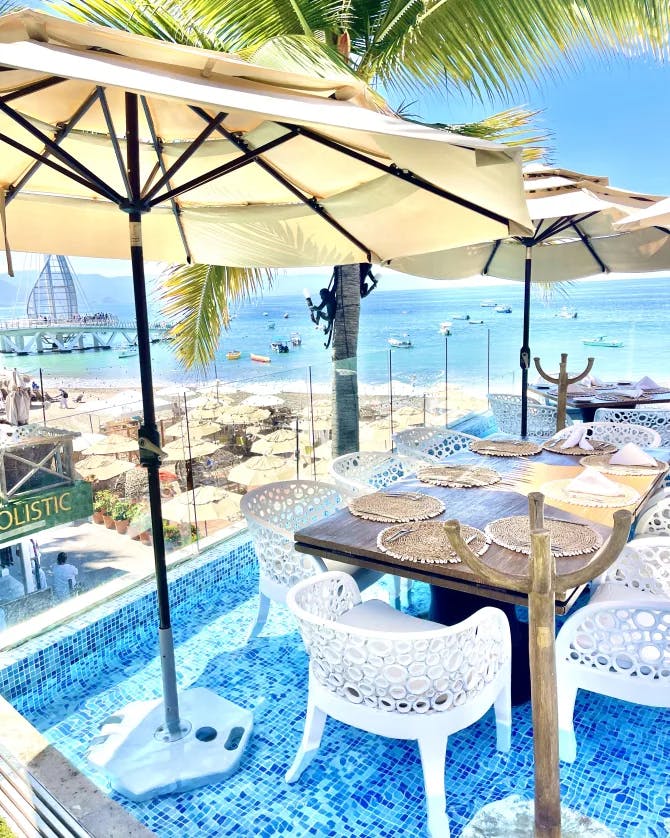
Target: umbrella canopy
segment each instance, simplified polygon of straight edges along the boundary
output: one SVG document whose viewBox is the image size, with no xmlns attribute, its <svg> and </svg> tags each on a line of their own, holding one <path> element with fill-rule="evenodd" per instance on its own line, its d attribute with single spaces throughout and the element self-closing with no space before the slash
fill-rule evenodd
<svg viewBox="0 0 670 838">
<path fill-rule="evenodd" d="M 661 228 L 660 233 L 668 233 L 670 226 L 670 197 L 656 202 L 647 208 L 632 212 L 626 217 L 620 220 L 615 223 L 615 228 L 621 231 L 633 231 L 646 229 L 650 227 L 654 227 Z"/>
<path fill-rule="evenodd" d="M 196 420 L 189 421 L 187 427 L 186 422 L 178 422 L 164 429 L 164 434 L 171 436 L 187 439 L 187 434 L 192 438 L 198 438 L 219 432 L 221 428 L 220 424 L 210 421 L 203 421 Z"/>
<path fill-rule="evenodd" d="M 222 447 L 214 442 L 206 440 L 198 439 L 189 445 L 185 440 L 177 440 L 162 446 L 166 456 L 166 461 L 188 460 L 210 455 Z"/>
<path fill-rule="evenodd" d="M 251 449 L 252 453 L 257 454 L 273 454 L 294 453 L 296 449 L 296 430 L 280 429 L 261 437 L 252 444 Z"/>
<path fill-rule="evenodd" d="M 77 452 L 81 452 L 90 447 L 95 443 L 107 438 L 104 434 L 88 432 L 84 432 L 75 437 L 72 441 L 73 451 Z"/>
<path fill-rule="evenodd" d="M 276 407 L 284 404 L 284 399 L 278 396 L 269 393 L 267 394 L 260 394 L 252 395 L 244 399 L 241 404 L 257 407 Z"/>
<path fill-rule="evenodd" d="M 117 459 L 113 457 L 100 455 L 92 455 L 77 462 L 75 466 L 77 472 L 85 479 L 93 481 L 102 481 L 116 477 L 135 467 L 133 463 Z"/>
<path fill-rule="evenodd" d="M 532 282 L 550 283 L 571 280 L 610 272 L 643 273 L 670 269 L 670 237 L 667 231 L 659 228 L 639 229 L 629 233 L 617 228 L 616 222 L 639 210 L 648 208 L 659 197 L 611 187 L 607 178 L 587 175 L 558 168 L 532 166 L 523 171 L 528 210 L 533 222 L 533 233 L 453 249 L 408 256 L 390 263 L 395 269 L 432 278 L 452 279 L 476 276 L 487 276 L 524 282 L 524 321 L 520 363 L 522 371 L 522 401 L 521 434 L 526 435 L 528 369 L 531 357 L 529 344 L 530 322 L 530 288 Z"/>
<path fill-rule="evenodd" d="M 129 437 L 120 435 L 108 435 L 90 445 L 88 448 L 84 449 L 83 453 L 87 455 L 108 455 L 120 453 L 138 452 L 138 441 Z"/>
<path fill-rule="evenodd" d="M 272 482 L 294 478 L 296 473 L 295 466 L 285 459 L 272 455 L 264 455 L 262 456 L 254 456 L 233 467 L 229 472 L 228 479 L 233 482 L 252 488 Z"/>
<path fill-rule="evenodd" d="M 228 520 L 238 516 L 241 496 L 215 486 L 199 486 L 195 490 L 181 493 L 163 504 L 163 514 L 165 519 L 176 522 L 186 523 L 197 520 L 199 522 L 219 520 Z"/>
<path fill-rule="evenodd" d="M 248 405 L 241 404 L 226 409 L 219 414 L 219 421 L 223 424 L 245 424 L 261 422 L 267 419 L 271 415 L 269 410 Z"/>
</svg>

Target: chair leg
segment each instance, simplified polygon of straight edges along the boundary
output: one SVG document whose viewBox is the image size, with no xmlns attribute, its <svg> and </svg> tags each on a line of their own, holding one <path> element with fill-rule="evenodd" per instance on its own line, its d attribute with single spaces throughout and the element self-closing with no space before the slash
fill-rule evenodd
<svg viewBox="0 0 670 838">
<path fill-rule="evenodd" d="M 259 602 L 257 615 L 255 623 L 251 629 L 247 638 L 247 643 L 254 639 L 263 629 L 267 621 L 271 600 L 262 593 L 259 593 Z"/>
<path fill-rule="evenodd" d="M 496 723 L 496 735 L 497 741 L 496 746 L 498 750 L 508 752 L 511 747 L 511 726 L 512 722 L 511 703 L 511 683 L 509 678 L 507 678 L 494 703 L 494 708 Z"/>
<path fill-rule="evenodd" d="M 405 588 L 406 598 L 408 603 L 413 580 L 398 576 L 399 575 L 393 575 L 394 587 L 394 599 L 395 597 L 394 607 L 399 610 L 402 606 L 402 589 Z"/>
<path fill-rule="evenodd" d="M 292 765 L 285 774 L 285 782 L 292 783 L 297 781 L 316 755 L 318 751 L 327 718 L 327 714 L 315 705 L 309 696 L 308 701 L 303 736 L 296 756 Z"/>
<path fill-rule="evenodd" d="M 430 734 L 419 738 L 418 743 L 421 759 L 426 799 L 428 827 L 428 834 L 433 838 L 449 838 L 449 823 L 446 811 L 445 772 L 446 752 L 448 737 L 436 735 L 434 731 Z"/>
<path fill-rule="evenodd" d="M 558 671 L 558 716 L 559 738 L 559 760 L 570 763 L 576 759 L 576 740 L 573 720 L 575 703 L 578 687 L 569 681 L 569 673 Z"/>
</svg>

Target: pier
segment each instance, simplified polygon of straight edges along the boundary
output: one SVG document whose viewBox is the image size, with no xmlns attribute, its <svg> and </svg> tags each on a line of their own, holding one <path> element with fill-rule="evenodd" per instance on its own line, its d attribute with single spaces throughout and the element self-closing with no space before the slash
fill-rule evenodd
<svg viewBox="0 0 670 838">
<path fill-rule="evenodd" d="M 137 328 L 134 320 L 122 321 L 112 317 L 78 316 L 71 318 L 50 318 L 46 317 L 13 319 L 0 322 L 0 353 L 22 355 L 50 352 L 69 353 L 75 351 L 121 349 L 127 349 L 137 344 Z M 169 329 L 165 324 L 150 326 L 150 334 L 152 341 L 157 342 L 166 339 Z"/>
</svg>

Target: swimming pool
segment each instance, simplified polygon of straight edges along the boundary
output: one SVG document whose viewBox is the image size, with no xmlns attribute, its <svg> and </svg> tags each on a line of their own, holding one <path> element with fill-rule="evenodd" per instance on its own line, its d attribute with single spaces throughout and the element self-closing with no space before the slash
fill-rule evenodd
<svg viewBox="0 0 670 838">
<path fill-rule="evenodd" d="M 113 796 L 161 838 L 193 838 L 203 836 L 340 836 L 373 838 L 425 834 L 423 782 L 416 744 L 382 739 L 329 720 L 320 753 L 298 783 L 290 786 L 282 781 L 300 740 L 305 703 L 307 659 L 299 636 L 286 610 L 274 606 L 262 636 L 246 647 L 245 634 L 255 615 L 257 579 L 254 554 L 245 532 L 169 573 L 179 687 L 206 686 L 241 705 L 256 708 L 254 732 L 239 773 L 219 784 L 138 804 Z M 101 720 L 127 702 L 160 695 L 160 665 L 156 656 L 155 595 L 149 584 L 46 636 L 2 656 L 0 691 L 55 746 L 104 790 L 106 779 L 86 764 L 85 751 Z M 603 821 L 622 838 L 661 838 L 670 834 L 669 711 L 639 707 L 579 691 L 575 716 L 579 756 L 573 765 L 561 765 L 563 803 Z M 454 838 L 482 805 L 513 793 L 531 798 L 533 787 L 530 705 L 514 708 L 511 752 L 503 755 L 495 751 L 495 730 L 492 715 L 450 739 L 446 770 L 447 804 Z M 414 583 L 411 610 L 425 610 L 428 595 L 425 586 Z"/>
</svg>

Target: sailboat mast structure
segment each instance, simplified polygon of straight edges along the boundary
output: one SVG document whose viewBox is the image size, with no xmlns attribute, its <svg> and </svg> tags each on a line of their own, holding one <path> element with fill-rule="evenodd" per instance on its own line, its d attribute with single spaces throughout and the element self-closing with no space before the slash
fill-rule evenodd
<svg viewBox="0 0 670 838">
<path fill-rule="evenodd" d="M 77 293 L 73 271 L 67 257 L 60 255 L 50 255 L 46 257 L 44 265 L 28 297 L 26 312 L 28 318 L 47 320 L 54 323 L 62 322 L 69 323 L 77 320 L 79 315 Z"/>
</svg>

